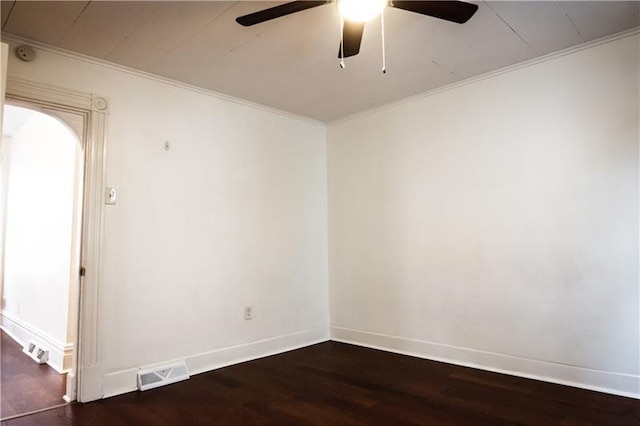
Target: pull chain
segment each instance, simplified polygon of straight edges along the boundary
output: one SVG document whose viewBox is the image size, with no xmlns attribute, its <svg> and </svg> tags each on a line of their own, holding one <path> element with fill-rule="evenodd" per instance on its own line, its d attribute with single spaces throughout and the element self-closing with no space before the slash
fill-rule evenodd
<svg viewBox="0 0 640 426">
<path fill-rule="evenodd" d="M 386 75 L 386 61 L 385 40 L 385 35 L 384 14 L 384 9 L 381 14 L 381 24 L 382 46 L 382 73 Z"/>
<path fill-rule="evenodd" d="M 340 63 L 339 63 L 341 68 L 343 69 L 345 68 L 344 55 L 344 19 L 341 15 L 340 20 Z"/>
</svg>

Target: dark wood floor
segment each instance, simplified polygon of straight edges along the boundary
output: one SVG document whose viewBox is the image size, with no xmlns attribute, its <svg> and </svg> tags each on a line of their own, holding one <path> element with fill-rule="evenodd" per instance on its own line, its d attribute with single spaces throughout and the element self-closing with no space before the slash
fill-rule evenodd
<svg viewBox="0 0 640 426">
<path fill-rule="evenodd" d="M 144 392 L 136 392 L 87 404 L 74 404 L 6 422 L 4 426 L 35 425 L 248 425 L 254 424 L 365 425 L 483 425 L 487 424 L 568 425 L 640 425 L 640 401 L 631 399 L 440 363 L 333 342 L 328 342 L 306 348 L 197 375 L 184 382 Z"/>
<path fill-rule="evenodd" d="M 22 352 L 21 346 L 2 331 L 0 338 L 0 418 L 4 418 L 62 404 L 65 390 L 65 376 L 59 374 L 46 364 L 39 365 Z"/>
</svg>

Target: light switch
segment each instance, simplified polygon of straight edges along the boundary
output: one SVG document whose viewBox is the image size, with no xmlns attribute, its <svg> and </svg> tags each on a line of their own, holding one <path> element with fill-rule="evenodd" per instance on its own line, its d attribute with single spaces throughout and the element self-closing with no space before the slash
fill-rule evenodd
<svg viewBox="0 0 640 426">
<path fill-rule="evenodd" d="M 105 192 L 105 204 L 110 205 L 115 205 L 116 203 L 117 196 L 117 192 L 115 188 L 110 187 L 106 187 Z"/>
</svg>

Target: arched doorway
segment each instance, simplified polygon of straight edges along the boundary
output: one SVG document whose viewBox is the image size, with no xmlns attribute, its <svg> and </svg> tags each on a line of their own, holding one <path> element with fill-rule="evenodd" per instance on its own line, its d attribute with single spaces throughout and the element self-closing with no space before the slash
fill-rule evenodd
<svg viewBox="0 0 640 426">
<path fill-rule="evenodd" d="M 4 113 L 0 185 L 0 217 L 3 258 L 2 318 L 3 342 L 9 337 L 18 345 L 25 348 L 25 356 L 4 357 L 14 361 L 13 368 L 4 368 L 3 384 L 9 380 L 24 380 L 15 384 L 11 393 L 3 393 L 3 417 L 61 404 L 66 393 L 66 400 L 71 398 L 65 388 L 67 383 L 66 376 L 75 377 L 78 328 L 80 249 L 84 160 L 81 143 L 84 126 L 71 116 L 67 120 L 39 111 L 34 107 L 6 105 Z M 30 397 L 19 394 L 20 390 L 36 385 L 41 390 Z M 34 361 L 45 363 L 50 367 L 23 364 L 29 354 Z M 13 404 L 6 398 L 17 398 Z M 3 353 L 12 345 L 6 344 Z"/>
<path fill-rule="evenodd" d="M 65 400 L 70 401 L 76 399 L 81 402 L 89 402 L 103 397 L 102 386 L 104 379 L 104 373 L 102 367 L 102 355 L 99 344 L 100 338 L 99 296 L 100 290 L 101 250 L 102 245 L 107 139 L 107 121 L 109 113 L 109 103 L 107 99 L 92 93 L 81 92 L 44 83 L 30 81 L 16 77 L 8 77 L 6 81 L 6 100 L 11 103 L 34 106 L 55 116 L 62 117 L 68 123 L 74 123 L 73 128 L 82 128 L 84 132 L 82 143 L 84 165 L 84 184 L 82 213 L 81 252 L 81 282 L 79 294 L 80 303 L 79 310 L 76 364 L 74 374 L 68 373 Z M 2 281 L 0 273 L 0 290 Z"/>
</svg>

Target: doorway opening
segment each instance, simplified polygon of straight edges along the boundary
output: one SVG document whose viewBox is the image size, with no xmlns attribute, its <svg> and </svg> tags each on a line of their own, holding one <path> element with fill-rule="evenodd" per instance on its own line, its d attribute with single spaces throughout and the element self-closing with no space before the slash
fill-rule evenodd
<svg viewBox="0 0 640 426">
<path fill-rule="evenodd" d="M 4 109 L 3 132 L 0 154 L 0 253 L 2 257 L 1 304 L 2 354 L 2 419 L 61 404 L 75 399 L 79 309 L 84 158 L 82 143 L 85 124 L 82 116 L 61 112 L 45 112 L 32 105 L 10 102 Z"/>
</svg>

